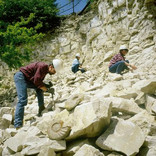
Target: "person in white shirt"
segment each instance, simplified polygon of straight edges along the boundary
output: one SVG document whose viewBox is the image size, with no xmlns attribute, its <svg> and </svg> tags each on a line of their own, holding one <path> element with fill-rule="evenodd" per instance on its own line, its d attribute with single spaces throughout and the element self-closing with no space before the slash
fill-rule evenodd
<svg viewBox="0 0 156 156">
<path fill-rule="evenodd" d="M 80 57 L 80 55 L 81 54 L 77 53 L 73 62 L 72 65 L 71 69 L 73 73 L 75 73 L 80 70 L 83 74 L 86 70 L 83 68 L 82 67 L 79 61 Z"/>
</svg>

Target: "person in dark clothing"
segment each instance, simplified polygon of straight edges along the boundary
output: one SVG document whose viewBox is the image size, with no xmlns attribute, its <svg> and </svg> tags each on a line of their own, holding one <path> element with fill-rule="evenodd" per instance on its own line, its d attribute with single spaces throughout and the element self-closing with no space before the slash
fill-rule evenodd
<svg viewBox="0 0 156 156">
<path fill-rule="evenodd" d="M 21 127 L 22 127 L 23 123 L 24 111 L 24 106 L 28 105 L 27 104 L 27 88 L 31 88 L 35 89 L 37 94 L 38 102 L 39 109 L 38 116 L 41 116 L 42 111 L 45 109 L 44 104 L 44 99 L 43 92 L 49 91 L 48 90 L 47 86 L 44 82 L 43 84 L 44 77 L 48 74 L 52 75 L 60 71 L 63 65 L 62 66 L 62 61 L 57 59 L 54 59 L 50 65 L 49 63 L 49 65 L 43 62 L 38 62 L 32 63 L 24 67 L 21 67 L 19 72 L 17 72 L 14 76 L 14 80 L 16 87 L 18 98 L 18 102 L 16 106 L 14 124 L 15 128 L 17 129 Z"/>
<path fill-rule="evenodd" d="M 124 45 L 122 45 L 121 44 L 119 53 L 114 56 L 110 61 L 109 67 L 109 71 L 112 73 L 122 74 L 122 73 L 125 69 L 130 70 L 128 69 L 133 70 L 138 69 L 133 65 L 129 64 L 129 61 L 127 60 L 125 60 L 125 56 L 128 52 L 128 48 Z"/>
</svg>

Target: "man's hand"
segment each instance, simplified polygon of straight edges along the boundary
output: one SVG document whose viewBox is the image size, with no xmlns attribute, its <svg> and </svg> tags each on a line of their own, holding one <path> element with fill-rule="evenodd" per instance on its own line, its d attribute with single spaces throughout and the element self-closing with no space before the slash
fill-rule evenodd
<svg viewBox="0 0 156 156">
<path fill-rule="evenodd" d="M 129 66 L 134 70 L 138 69 L 137 68 L 136 66 L 132 65 Z"/>
</svg>

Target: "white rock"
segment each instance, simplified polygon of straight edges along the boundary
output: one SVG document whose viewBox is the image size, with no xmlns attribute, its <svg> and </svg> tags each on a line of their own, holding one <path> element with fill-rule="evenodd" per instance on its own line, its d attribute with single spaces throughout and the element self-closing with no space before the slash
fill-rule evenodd
<svg viewBox="0 0 156 156">
<path fill-rule="evenodd" d="M 73 114 L 69 117 L 73 119 L 72 120 L 71 131 L 69 137 L 65 138 L 69 140 L 77 138 L 81 136 L 91 137 L 95 137 L 96 136 L 109 124 L 111 115 L 111 104 L 110 102 L 106 102 L 102 100 L 98 99 L 95 99 L 95 100 L 89 103 L 86 103 L 76 107 Z"/>
<path fill-rule="evenodd" d="M 90 145 L 84 144 L 86 145 L 84 145 L 72 156 L 104 156 L 104 154 L 99 151 L 99 150 L 94 147 Z"/>
<path fill-rule="evenodd" d="M 13 137 L 10 138 L 5 141 L 4 146 L 9 148 L 10 149 L 15 152 L 18 152 L 22 150 L 23 146 L 23 144 L 25 141 L 27 133 L 25 132 L 20 132 L 18 133 Z"/>
<path fill-rule="evenodd" d="M 149 95 L 146 95 L 146 101 L 145 106 L 147 110 L 150 114 L 153 114 L 155 111 L 154 110 L 156 103 L 156 98 L 153 97 Z"/>
<path fill-rule="evenodd" d="M 146 136 L 149 134 L 152 124 L 155 123 L 155 119 L 154 116 L 151 115 L 145 110 L 141 112 L 130 118 L 129 121 L 133 122 L 134 123 L 140 127 L 144 133 L 145 137 Z"/>
<path fill-rule="evenodd" d="M 96 144 L 103 149 L 112 151 L 119 151 L 129 156 L 133 155 L 139 152 L 139 149 L 142 145 L 144 143 L 145 137 L 142 131 L 139 126 L 135 125 L 133 122 L 121 120 L 117 121 L 117 118 L 104 133 L 97 139 Z"/>
<path fill-rule="evenodd" d="M 133 99 L 130 100 L 121 98 L 113 97 L 109 97 L 111 98 L 106 98 L 104 99 L 112 102 L 112 111 L 115 112 L 121 112 L 129 114 L 136 114 L 141 112 L 142 111 L 144 110 L 142 109 L 135 103 Z"/>
</svg>

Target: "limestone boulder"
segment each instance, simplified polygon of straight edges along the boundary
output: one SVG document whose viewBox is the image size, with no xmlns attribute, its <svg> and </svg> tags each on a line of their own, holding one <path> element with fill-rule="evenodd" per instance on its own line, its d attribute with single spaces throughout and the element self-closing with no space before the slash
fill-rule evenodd
<svg viewBox="0 0 156 156">
<path fill-rule="evenodd" d="M 23 143 L 23 147 L 25 147 L 21 152 L 21 154 L 26 155 L 34 155 L 40 153 L 41 149 L 46 147 L 50 147 L 51 148 L 55 151 L 61 151 L 66 149 L 66 142 L 62 140 L 58 141 L 54 140 L 50 140 L 49 138 L 41 138 L 34 136 L 35 137 L 30 137 L 26 138 L 25 142 Z"/>
<path fill-rule="evenodd" d="M 110 123 L 111 111 L 111 102 L 106 102 L 102 100 L 98 99 L 95 99 L 91 102 L 82 104 L 82 105 L 76 107 L 73 113 L 70 117 L 72 119 L 71 126 L 71 131 L 69 135 L 66 139 L 69 140 L 77 138 L 81 136 L 90 137 L 94 137 L 100 134 L 103 129 Z"/>
<path fill-rule="evenodd" d="M 135 89 L 127 88 L 129 89 L 126 89 L 119 91 L 116 92 L 115 96 L 127 99 L 131 99 L 131 98 L 135 99 L 138 95 Z"/>
<path fill-rule="evenodd" d="M 0 117 L 1 117 L 5 114 L 9 114 L 13 116 L 14 114 L 14 109 L 10 107 L 1 107 L 0 110 Z"/>
<path fill-rule="evenodd" d="M 46 148 L 42 148 L 42 149 L 38 155 L 39 156 L 44 156 L 42 155 L 49 156 L 56 156 L 56 154 L 52 148 L 50 147 L 44 147 Z"/>
<path fill-rule="evenodd" d="M 133 99 L 127 99 L 115 97 L 108 97 L 110 98 L 106 98 L 104 99 L 112 102 L 112 111 L 115 112 L 122 112 L 128 114 L 136 114 L 141 112 L 142 111 L 144 110 L 142 109 L 135 103 Z"/>
<path fill-rule="evenodd" d="M 156 105 L 156 98 L 154 96 L 146 95 L 146 101 L 145 106 L 147 111 L 151 114 L 156 113 L 156 107 L 155 109 Z"/>
<path fill-rule="evenodd" d="M 79 103 L 80 105 L 80 102 L 84 99 L 84 95 L 80 93 L 78 94 L 79 93 L 71 95 L 65 103 L 65 108 L 70 111 L 71 110 L 77 106 Z"/>
<path fill-rule="evenodd" d="M 134 155 L 139 152 L 139 148 L 141 147 L 144 142 L 145 138 L 144 134 L 140 128 L 140 127 L 136 125 L 132 122 L 123 120 L 119 119 L 121 120 L 114 119 L 113 123 L 112 123 L 106 131 L 97 139 L 96 144 L 101 148 L 105 150 L 116 151 L 118 151 L 130 156 Z"/>
<path fill-rule="evenodd" d="M 99 151 L 99 150 L 94 147 L 90 145 L 84 144 L 86 145 L 84 145 L 72 156 L 104 156 L 104 154 Z"/>
<path fill-rule="evenodd" d="M 3 148 L 4 147 L 0 146 L 0 155 L 2 155 Z"/>
<path fill-rule="evenodd" d="M 151 79 L 153 80 L 147 80 L 147 82 L 142 86 L 141 91 L 143 91 L 145 93 L 150 94 L 154 94 L 156 90 L 156 79 Z"/>
<path fill-rule="evenodd" d="M 135 101 L 138 105 L 145 104 L 146 98 L 145 93 L 141 92 L 139 93 L 138 94 L 138 95 L 135 99 Z"/>
<path fill-rule="evenodd" d="M 119 81 L 123 79 L 123 77 L 119 74 L 113 73 L 109 73 L 108 76 L 110 81 Z"/>
<path fill-rule="evenodd" d="M 156 79 L 151 79 L 147 80 L 143 80 L 136 83 L 131 87 L 136 88 L 147 94 L 154 94 L 156 90 Z"/>
<path fill-rule="evenodd" d="M 75 140 L 68 144 L 66 151 L 63 152 L 63 156 L 71 156 L 75 154 L 84 144 L 86 144 L 90 145 L 90 141 L 87 139 L 78 139 L 80 140 Z"/>
<path fill-rule="evenodd" d="M 0 117 L 0 129 L 4 129 L 9 128 L 9 127 L 11 123 L 11 121 L 10 121 L 5 118 Z"/>
<path fill-rule="evenodd" d="M 23 148 L 23 144 L 25 141 L 27 134 L 26 132 L 19 132 L 21 133 L 17 133 L 15 136 L 8 139 L 4 142 L 4 146 L 9 148 L 10 149 L 14 152 L 18 152 L 22 150 Z"/>
<path fill-rule="evenodd" d="M 152 128 L 154 124 L 156 124 L 154 116 L 151 115 L 145 110 L 135 115 L 129 119 L 127 120 L 132 122 L 139 126 L 142 130 L 145 136 L 146 136 L 150 133 L 151 133 Z"/>
<path fill-rule="evenodd" d="M 4 130 L 0 130 L 0 144 L 4 144 L 5 141 L 11 137 L 11 136 L 8 132 Z"/>
</svg>

